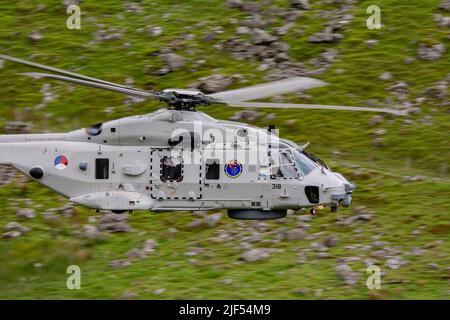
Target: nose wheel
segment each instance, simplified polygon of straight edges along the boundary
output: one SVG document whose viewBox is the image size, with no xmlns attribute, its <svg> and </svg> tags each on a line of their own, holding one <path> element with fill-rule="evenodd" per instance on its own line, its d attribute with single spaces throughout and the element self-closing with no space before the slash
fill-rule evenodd
<svg viewBox="0 0 450 320">
<path fill-rule="evenodd" d="M 310 210 L 310 214 L 313 216 L 317 215 L 316 214 L 316 210 L 317 209 L 313 208 Z"/>
</svg>

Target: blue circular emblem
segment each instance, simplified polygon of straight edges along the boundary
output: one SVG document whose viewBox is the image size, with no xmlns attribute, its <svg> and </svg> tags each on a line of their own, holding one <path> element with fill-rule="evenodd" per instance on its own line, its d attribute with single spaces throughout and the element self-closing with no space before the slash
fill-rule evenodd
<svg viewBox="0 0 450 320">
<path fill-rule="evenodd" d="M 242 164 L 241 164 L 236 160 L 232 160 L 226 163 L 224 170 L 227 176 L 231 178 L 236 178 L 240 176 L 242 172 Z"/>
</svg>

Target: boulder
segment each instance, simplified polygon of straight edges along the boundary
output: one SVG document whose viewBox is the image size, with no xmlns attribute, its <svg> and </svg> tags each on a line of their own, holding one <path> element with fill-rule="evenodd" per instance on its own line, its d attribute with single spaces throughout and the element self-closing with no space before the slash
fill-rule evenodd
<svg viewBox="0 0 450 320">
<path fill-rule="evenodd" d="M 259 248 L 255 249 L 251 249 L 242 253 L 240 257 L 240 260 L 242 260 L 246 262 L 253 262 L 261 260 L 268 259 L 272 254 L 273 253 L 273 249 L 268 249 Z"/>
<path fill-rule="evenodd" d="M 450 11 L 450 0 L 441 0 L 440 4 L 439 5 L 439 9 L 446 10 L 446 11 Z"/>
<path fill-rule="evenodd" d="M 163 54 L 160 56 L 162 60 L 166 63 L 170 71 L 174 71 L 178 70 L 184 66 L 185 62 L 183 57 L 177 54 L 173 53 L 165 53 L 167 54 Z"/>
<path fill-rule="evenodd" d="M 304 10 L 309 10 L 310 8 L 309 0 L 290 0 L 290 1 L 292 7 Z"/>
<path fill-rule="evenodd" d="M 101 233 L 96 226 L 90 225 L 86 225 L 84 226 L 83 227 L 83 236 L 89 239 L 97 239 L 101 237 Z"/>
<path fill-rule="evenodd" d="M 195 87 L 201 91 L 205 93 L 213 93 L 223 91 L 229 87 L 233 82 L 233 78 L 231 77 L 220 74 L 214 74 L 209 76 L 201 78 L 197 83 L 193 85 Z"/>
<path fill-rule="evenodd" d="M 20 210 L 19 208 L 16 214 L 18 218 L 27 219 L 32 219 L 36 217 L 36 213 L 34 209 L 28 208 L 21 208 Z"/>
<path fill-rule="evenodd" d="M 428 61 L 434 61 L 440 59 L 442 56 L 446 51 L 445 46 L 442 44 L 429 45 L 427 44 L 420 44 L 420 45 L 417 51 L 418 56 L 421 60 Z"/>
</svg>

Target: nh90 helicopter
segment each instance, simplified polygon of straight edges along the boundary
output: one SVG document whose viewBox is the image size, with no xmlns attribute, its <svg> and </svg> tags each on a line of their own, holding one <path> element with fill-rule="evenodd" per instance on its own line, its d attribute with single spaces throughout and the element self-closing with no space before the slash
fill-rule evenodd
<svg viewBox="0 0 450 320">
<path fill-rule="evenodd" d="M 75 204 L 98 210 L 110 210 L 116 213 L 137 210 L 164 211 L 186 211 L 227 209 L 230 218 L 264 220 L 284 217 L 288 209 L 310 208 L 313 215 L 317 206 L 328 206 L 335 213 L 339 206 L 348 207 L 352 201 L 352 193 L 356 186 L 338 173 L 333 172 L 323 161 L 305 150 L 307 145 L 299 146 L 294 142 L 277 138 L 272 127 L 267 130 L 241 123 L 217 120 L 194 109 L 199 106 L 222 105 L 245 108 L 278 108 L 342 110 L 389 113 L 396 115 L 403 115 L 402 111 L 387 109 L 276 103 L 245 102 L 324 85 L 320 80 L 298 77 L 250 87 L 207 95 L 197 91 L 178 89 L 168 89 L 160 92 L 141 90 L 54 68 L 0 54 L 0 59 L 7 60 L 52 72 L 48 73 L 27 73 L 23 74 L 36 78 L 50 78 L 102 89 L 142 98 L 155 98 L 169 106 L 150 114 L 128 117 L 95 125 L 68 133 L 12 135 L 0 135 L 0 164 L 9 164 L 33 179 L 67 198 Z"/>
</svg>

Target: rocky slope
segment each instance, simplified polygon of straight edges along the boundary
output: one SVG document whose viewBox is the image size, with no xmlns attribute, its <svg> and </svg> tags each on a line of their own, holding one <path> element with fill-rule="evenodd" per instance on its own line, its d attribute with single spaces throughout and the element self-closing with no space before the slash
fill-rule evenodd
<svg viewBox="0 0 450 320">
<path fill-rule="evenodd" d="M 286 96 L 273 97 L 273 101 L 388 107 L 408 110 L 410 116 L 403 118 L 345 112 L 262 110 L 234 110 L 213 107 L 206 111 L 214 117 L 241 121 L 263 127 L 275 123 L 280 129 L 281 135 L 300 143 L 312 141 L 310 149 L 358 184 L 354 207 L 334 215 L 322 210 L 315 218 L 304 212 L 290 212 L 286 219 L 270 222 L 229 221 L 224 212 L 185 212 L 157 214 L 137 212 L 130 216 L 93 212 L 68 205 L 66 201 L 5 167 L 0 167 L 0 255 L 4 258 L 0 268 L 0 298 L 123 298 L 128 299 L 291 298 L 310 299 L 449 298 L 449 277 L 450 187 L 447 162 L 450 157 L 448 91 L 450 63 L 449 34 L 450 4 L 448 0 L 377 1 L 382 11 L 382 29 L 370 30 L 366 27 L 368 1 L 344 0 L 190 1 L 84 1 L 66 0 L 57 5 L 52 0 L 6 1 L 0 5 L 0 52 L 112 81 L 150 89 L 189 87 L 211 92 L 297 75 L 313 76 L 328 82 L 329 86 Z M 15 75 L 27 69 L 0 60 L 0 125 L 5 133 L 68 131 L 94 123 L 133 114 L 148 113 L 160 107 L 156 102 L 145 101 L 55 82 L 35 81 Z M 71 4 L 78 4 L 83 12 L 81 30 L 66 30 L 66 7 Z M 82 290 L 66 290 L 66 267 L 73 263 L 82 268 Z M 366 287 L 367 267 L 374 264 L 382 268 L 382 290 L 370 290 Z"/>
</svg>

